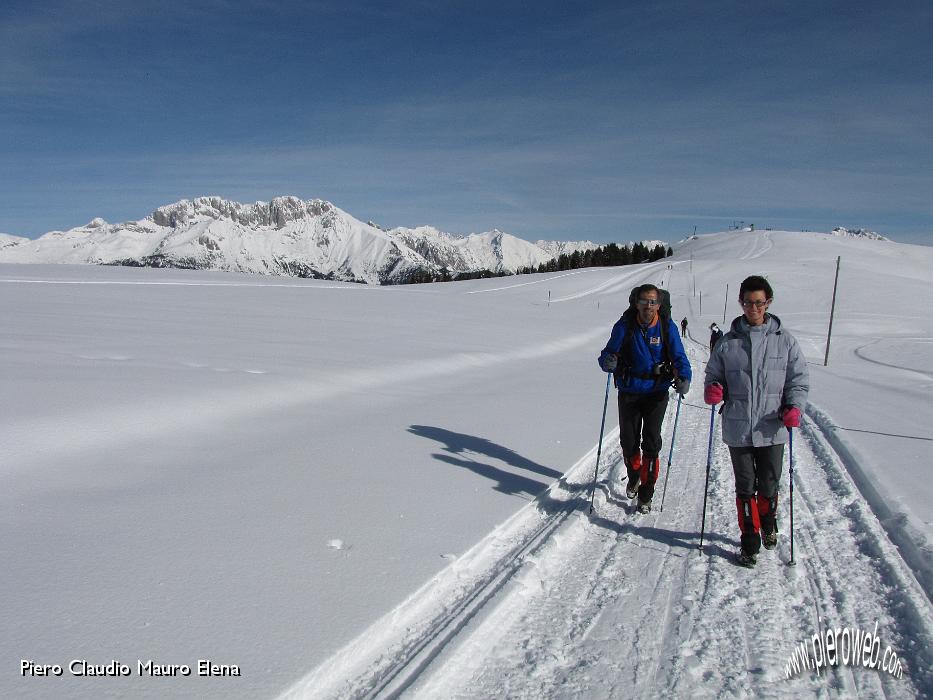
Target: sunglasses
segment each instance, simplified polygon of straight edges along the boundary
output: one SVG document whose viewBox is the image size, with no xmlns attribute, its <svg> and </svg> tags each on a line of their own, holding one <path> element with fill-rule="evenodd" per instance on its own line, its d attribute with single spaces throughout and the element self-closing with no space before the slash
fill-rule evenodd
<svg viewBox="0 0 933 700">
<path fill-rule="evenodd" d="M 740 303 L 743 308 L 750 308 L 755 307 L 756 309 L 760 309 L 770 304 L 772 300 L 768 299 L 769 300 L 761 301 L 741 300 Z"/>
<path fill-rule="evenodd" d="M 640 306 L 658 306 L 661 302 L 659 300 L 645 299 L 638 299 L 636 303 Z"/>
</svg>

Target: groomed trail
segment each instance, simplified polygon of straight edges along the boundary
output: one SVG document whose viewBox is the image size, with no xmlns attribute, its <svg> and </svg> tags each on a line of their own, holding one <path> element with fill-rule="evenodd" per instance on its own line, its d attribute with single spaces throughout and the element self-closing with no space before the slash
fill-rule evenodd
<svg viewBox="0 0 933 700">
<path fill-rule="evenodd" d="M 334 657 L 289 689 L 284 697 L 538 698 L 545 697 L 826 697 L 915 698 L 933 694 L 933 606 L 820 429 L 820 422 L 807 418 L 795 436 L 794 551 L 797 566 L 790 566 L 789 506 L 786 456 L 779 511 L 779 547 L 762 553 L 754 571 L 733 563 L 738 532 L 729 451 L 721 442 L 717 420 L 710 474 L 704 550 L 699 548 L 711 410 L 702 404 L 702 370 L 708 353 L 700 343 L 690 342 L 687 348 L 697 376 L 681 410 L 663 512 L 659 510 L 677 401 L 670 402 L 654 511 L 644 516 L 635 512 L 634 503 L 614 497 L 605 482 L 610 466 L 621 459 L 615 410 L 611 395 L 593 514 L 588 513 L 596 446 L 556 483 Z M 788 679 L 787 667 L 796 648 L 822 629 L 839 627 L 874 632 L 876 622 L 882 652 L 889 646 L 902 664 L 902 678 L 853 665 L 818 672 L 804 668 Z"/>
</svg>

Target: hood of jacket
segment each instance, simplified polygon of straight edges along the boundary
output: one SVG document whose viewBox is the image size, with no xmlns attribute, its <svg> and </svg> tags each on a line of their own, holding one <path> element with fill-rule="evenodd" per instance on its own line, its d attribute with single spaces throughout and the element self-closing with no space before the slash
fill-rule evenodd
<svg viewBox="0 0 933 700">
<path fill-rule="evenodd" d="M 753 327 L 749 325 L 745 319 L 744 315 L 740 315 L 733 320 L 730 327 L 730 331 L 739 335 L 745 336 L 749 335 Z M 764 327 L 766 325 L 765 334 L 768 335 L 782 332 L 782 323 L 780 318 L 768 312 L 765 318 Z"/>
</svg>

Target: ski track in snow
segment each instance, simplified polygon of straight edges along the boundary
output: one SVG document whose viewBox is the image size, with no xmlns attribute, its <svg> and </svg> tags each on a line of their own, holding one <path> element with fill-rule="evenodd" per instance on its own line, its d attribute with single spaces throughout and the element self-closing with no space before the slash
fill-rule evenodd
<svg viewBox="0 0 933 700">
<path fill-rule="evenodd" d="M 868 356 L 865 350 L 873 345 L 892 340 L 887 338 L 877 338 L 869 342 L 855 348 L 853 352 L 855 356 L 864 361 L 877 365 L 915 374 L 922 380 L 926 380 L 933 379 L 933 372 L 891 363 L 876 359 Z M 916 339 L 900 337 L 895 340 L 900 343 L 909 340 L 918 340 Z"/>
<path fill-rule="evenodd" d="M 648 516 L 634 513 L 634 503 L 612 497 L 604 481 L 598 482 L 595 513 L 588 515 L 595 447 L 538 499 L 506 522 L 350 645 L 286 692 L 285 697 L 539 698 L 544 697 L 818 697 L 913 698 L 933 693 L 933 610 L 926 595 L 821 430 L 821 421 L 807 420 L 795 435 L 794 550 L 796 567 L 786 565 L 790 558 L 788 476 L 786 456 L 779 509 L 779 548 L 761 553 L 756 570 L 746 570 L 732 562 L 738 535 L 731 464 L 717 425 L 710 473 L 704 551 L 698 551 L 710 411 L 689 397 L 683 405 L 662 513 L 660 509 L 676 402 L 670 402 L 654 510 Z M 871 632 L 876 621 L 882 646 L 894 649 L 904 665 L 904 679 L 895 679 L 876 670 L 842 667 L 818 674 L 805 670 L 787 680 L 784 669 L 794 649 L 824 627 L 857 627 Z M 604 440 L 601 479 L 620 457 L 617 427 Z"/>
<path fill-rule="evenodd" d="M 551 303 L 557 303 L 578 300 L 582 298 L 596 294 L 611 294 L 619 292 L 624 292 L 626 296 L 636 284 L 643 283 L 656 270 L 659 265 L 647 265 L 635 270 L 625 270 L 621 273 L 592 288 L 568 295 L 552 299 Z"/>
<path fill-rule="evenodd" d="M 494 288 L 467 291 L 468 295 L 504 291 L 526 286 L 535 285 L 547 282 L 564 277 L 572 276 L 597 271 L 596 269 L 584 269 L 559 275 L 548 276 L 548 277 L 527 282 L 512 284 Z"/>
<path fill-rule="evenodd" d="M 757 258 L 762 256 L 772 249 L 773 245 L 770 235 L 766 232 L 761 237 L 753 235 L 744 237 L 740 240 L 742 240 L 743 249 L 737 257 L 738 260 L 748 260 Z"/>
</svg>

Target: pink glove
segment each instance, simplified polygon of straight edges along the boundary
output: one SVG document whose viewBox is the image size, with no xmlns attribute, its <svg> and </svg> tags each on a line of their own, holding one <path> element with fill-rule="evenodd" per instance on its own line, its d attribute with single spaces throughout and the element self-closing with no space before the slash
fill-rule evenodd
<svg viewBox="0 0 933 700">
<path fill-rule="evenodd" d="M 786 428 L 798 428 L 800 424 L 801 411 L 796 407 L 788 407 L 783 411 L 782 416 L 783 422 Z"/>
<path fill-rule="evenodd" d="M 704 402 L 711 405 L 715 405 L 723 401 L 723 387 L 717 383 L 712 383 L 714 384 L 707 385 L 704 390 Z"/>
</svg>

